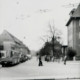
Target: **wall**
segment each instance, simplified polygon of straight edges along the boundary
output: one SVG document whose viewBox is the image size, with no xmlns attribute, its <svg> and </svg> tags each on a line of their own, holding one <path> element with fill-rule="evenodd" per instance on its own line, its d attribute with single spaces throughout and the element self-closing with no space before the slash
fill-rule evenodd
<svg viewBox="0 0 80 80">
<path fill-rule="evenodd" d="M 73 48 L 73 20 L 68 27 L 68 46 Z"/>
<path fill-rule="evenodd" d="M 4 50 L 8 51 L 7 52 L 7 56 L 10 56 L 10 53 L 12 45 L 16 44 L 15 43 L 11 41 L 5 41 L 3 42 L 4 48 Z"/>
<path fill-rule="evenodd" d="M 75 40 L 76 38 L 76 44 L 77 56 L 80 56 L 80 28 L 79 23 L 79 19 L 76 19 L 75 23 L 76 29 L 76 35 Z"/>
<path fill-rule="evenodd" d="M 68 47 L 72 47 L 73 49 L 77 51 L 77 56 L 80 56 L 80 30 L 79 19 L 73 19 L 69 26 L 68 27 Z"/>
</svg>

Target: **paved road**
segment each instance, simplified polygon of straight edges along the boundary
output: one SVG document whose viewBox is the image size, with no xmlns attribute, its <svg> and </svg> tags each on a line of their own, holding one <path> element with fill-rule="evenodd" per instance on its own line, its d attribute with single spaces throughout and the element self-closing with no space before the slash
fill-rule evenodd
<svg viewBox="0 0 80 80">
<path fill-rule="evenodd" d="M 11 79 L 9 80 L 14 79 L 24 79 L 22 78 L 26 79 L 27 77 L 27 79 L 38 78 L 58 78 L 56 79 L 63 78 L 80 78 L 80 61 L 71 61 L 73 62 L 69 61 L 68 60 L 67 65 L 64 65 L 63 62 L 57 63 L 59 62 L 47 62 L 43 61 L 43 66 L 41 67 L 38 66 L 38 62 L 36 58 L 33 57 L 31 60 L 25 62 L 15 66 L 9 67 L 4 67 L 0 68 L 0 80 L 3 79 L 1 80 L 9 78 L 8 79 L 8 80 Z"/>
</svg>

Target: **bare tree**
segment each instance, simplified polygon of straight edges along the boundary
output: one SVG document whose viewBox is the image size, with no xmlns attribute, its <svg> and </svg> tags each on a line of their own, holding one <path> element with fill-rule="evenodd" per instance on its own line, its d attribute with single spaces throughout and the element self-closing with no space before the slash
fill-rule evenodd
<svg viewBox="0 0 80 80">
<path fill-rule="evenodd" d="M 54 40 L 60 41 L 58 40 L 61 39 L 61 33 L 57 28 L 56 29 L 54 24 L 51 25 L 49 22 L 48 26 L 49 30 L 48 31 L 50 35 L 49 36 L 50 39 L 51 37 L 51 41 L 54 42 Z"/>
<path fill-rule="evenodd" d="M 61 38 L 61 34 L 62 35 L 60 31 L 60 29 L 59 31 L 56 27 L 55 29 L 55 25 L 50 23 L 49 21 L 48 25 L 47 29 L 48 29 L 47 31 L 47 35 L 43 35 L 43 36 L 39 38 L 44 42 L 51 42 L 49 41 L 54 42 L 56 40 L 60 42 Z M 53 21 L 53 23 L 54 23 L 54 22 Z"/>
<path fill-rule="evenodd" d="M 45 35 L 39 38 L 44 42 L 44 45 L 43 48 L 41 49 L 40 54 L 44 54 L 44 55 L 47 55 L 48 57 L 50 56 L 50 57 L 52 57 L 56 55 L 57 56 L 61 55 L 59 54 L 60 51 L 59 51 L 59 48 L 60 48 L 60 39 L 61 39 L 61 32 L 59 30 L 55 28 L 55 25 L 54 24 L 48 23 L 48 30 L 47 30 L 47 35 Z M 54 48 L 57 46 L 57 49 Z M 50 55 L 51 55 L 51 56 Z M 51 58 L 50 58 L 51 59 Z"/>
</svg>

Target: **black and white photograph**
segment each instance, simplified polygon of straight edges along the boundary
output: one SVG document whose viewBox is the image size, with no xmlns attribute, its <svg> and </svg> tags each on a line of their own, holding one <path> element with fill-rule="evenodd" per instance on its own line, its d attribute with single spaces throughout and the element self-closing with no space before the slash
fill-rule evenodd
<svg viewBox="0 0 80 80">
<path fill-rule="evenodd" d="M 0 80 L 80 80 L 80 0 L 0 0 Z"/>
</svg>

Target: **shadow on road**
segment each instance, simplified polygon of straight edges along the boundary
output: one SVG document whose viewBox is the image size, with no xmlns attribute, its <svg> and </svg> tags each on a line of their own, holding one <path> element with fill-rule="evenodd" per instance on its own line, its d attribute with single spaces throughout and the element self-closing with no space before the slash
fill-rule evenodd
<svg viewBox="0 0 80 80">
<path fill-rule="evenodd" d="M 62 79 L 24 79 L 25 80 L 80 80 L 80 78 L 64 78 Z M 23 80 L 23 79 L 22 79 L 22 80 Z"/>
<path fill-rule="evenodd" d="M 25 61 L 20 63 L 14 64 L 9 64 L 3 65 L 1 66 L 5 68 L 8 67 L 13 67 L 18 66 L 18 65 L 23 63 L 27 61 Z"/>
</svg>

